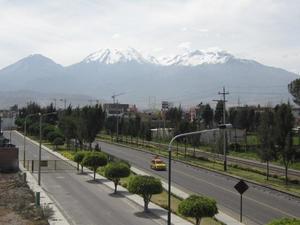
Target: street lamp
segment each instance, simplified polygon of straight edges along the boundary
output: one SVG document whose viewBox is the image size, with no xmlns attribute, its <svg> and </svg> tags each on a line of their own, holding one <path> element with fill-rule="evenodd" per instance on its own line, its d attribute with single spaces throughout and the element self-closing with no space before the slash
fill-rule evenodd
<svg viewBox="0 0 300 225">
<path fill-rule="evenodd" d="M 24 162 L 23 164 L 25 168 L 26 156 L 26 143 L 27 127 L 27 119 L 30 117 L 40 115 L 37 113 L 33 114 L 29 114 L 25 117 L 24 128 L 24 146 L 23 157 Z"/>
<path fill-rule="evenodd" d="M 57 114 L 57 112 L 51 112 L 49 113 L 44 113 L 46 114 L 38 113 L 38 114 L 40 118 L 39 119 L 39 157 L 38 162 L 39 160 L 38 167 L 38 184 L 40 187 L 41 179 L 41 157 L 42 141 L 42 120 L 43 116 L 45 116 Z"/>
<path fill-rule="evenodd" d="M 201 134 L 208 132 L 219 131 L 217 130 L 230 128 L 233 126 L 230 124 L 222 124 L 217 128 L 213 129 L 205 130 L 198 131 L 185 133 L 179 134 L 173 137 L 169 143 L 168 148 L 168 162 L 169 160 L 168 167 L 169 167 L 168 170 L 168 225 L 171 225 L 171 160 L 172 144 L 177 138 Z"/>
</svg>

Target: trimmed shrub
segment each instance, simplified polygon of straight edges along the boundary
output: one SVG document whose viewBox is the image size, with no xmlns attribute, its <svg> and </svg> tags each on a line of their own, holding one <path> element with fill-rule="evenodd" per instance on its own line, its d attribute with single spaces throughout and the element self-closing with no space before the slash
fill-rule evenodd
<svg viewBox="0 0 300 225">
<path fill-rule="evenodd" d="M 98 168 L 98 167 L 105 166 L 107 163 L 107 159 L 106 155 L 100 152 L 93 152 L 95 153 L 90 153 L 86 154 L 84 158 L 83 159 L 82 163 L 83 165 L 88 167 L 92 169 L 93 169 L 94 173 L 94 181 L 95 179 L 95 175 Z"/>
<path fill-rule="evenodd" d="M 132 177 L 129 182 L 128 188 L 129 192 L 136 194 L 138 194 L 142 196 L 144 200 L 144 211 L 147 212 L 148 210 L 148 205 L 150 201 L 153 194 L 158 194 L 162 192 L 163 191 L 162 184 L 160 180 L 156 178 L 151 176 L 146 176 L 138 175 L 133 177 Z"/>
<path fill-rule="evenodd" d="M 114 193 L 118 192 L 117 191 L 117 185 L 119 184 L 120 178 L 128 177 L 130 174 L 130 169 L 128 165 L 124 163 L 120 162 L 112 162 L 107 165 L 104 172 L 105 176 L 114 182 L 115 188 Z"/>
<path fill-rule="evenodd" d="M 217 205 L 215 200 L 203 196 L 191 195 L 191 196 L 184 200 L 179 204 L 178 209 L 179 213 L 187 217 L 192 217 L 196 219 L 196 225 L 200 225 L 201 219 L 201 218 L 206 217 L 212 217 L 216 214 L 218 213 Z"/>
</svg>

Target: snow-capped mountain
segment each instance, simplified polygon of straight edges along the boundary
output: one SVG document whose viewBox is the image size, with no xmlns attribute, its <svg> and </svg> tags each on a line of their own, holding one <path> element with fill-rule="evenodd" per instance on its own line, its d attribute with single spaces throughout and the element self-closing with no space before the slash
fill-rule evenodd
<svg viewBox="0 0 300 225">
<path fill-rule="evenodd" d="M 162 65 L 166 65 L 168 66 L 172 65 L 191 66 L 196 66 L 204 64 L 220 64 L 228 62 L 229 60 L 234 58 L 234 56 L 224 51 L 216 50 L 218 51 L 207 51 L 196 50 L 192 51 L 188 51 L 180 55 L 173 56 L 169 57 L 163 57 L 159 60 Z"/>
<path fill-rule="evenodd" d="M 225 51 L 221 50 L 217 50 L 211 51 L 201 50 L 187 51 L 181 54 L 173 56 L 165 56 L 157 58 L 152 55 L 145 55 L 133 48 L 121 49 L 102 49 L 87 56 L 82 62 L 87 64 L 92 63 L 106 64 L 109 65 L 123 63 L 130 63 L 134 62 L 140 64 L 151 64 L 167 66 L 197 66 L 205 64 L 222 64 L 227 62 L 232 59 L 237 59 L 231 54 Z"/>
<path fill-rule="evenodd" d="M 149 96 L 153 96 L 160 101 L 171 99 L 178 102 L 184 96 L 185 101 L 180 103 L 191 104 L 202 102 L 208 102 L 218 97 L 217 93 L 224 85 L 230 92 L 228 100 L 237 102 L 238 98 L 248 104 L 255 104 L 276 103 L 287 100 L 290 96 L 287 89 L 288 83 L 300 76 L 282 69 L 266 66 L 252 60 L 240 59 L 225 51 L 217 50 L 204 51 L 196 50 L 183 53 L 173 57 L 165 57 L 161 59 L 141 53 L 133 48 L 123 50 L 113 49 L 104 49 L 91 54 L 78 63 L 64 67 L 41 55 L 31 55 L 1 70 L 0 75 L 1 83 L 6 84 L 1 87 L 1 91 L 11 91 L 26 90 L 49 93 L 81 94 L 91 96 L 97 99 L 102 98 L 109 98 L 114 92 L 126 92 L 120 101 L 145 105 Z"/>
<path fill-rule="evenodd" d="M 83 62 L 88 63 L 93 63 L 110 64 L 125 63 L 134 62 L 142 64 L 147 63 L 153 63 L 151 59 L 147 60 L 141 53 L 133 48 L 128 48 L 123 50 L 115 49 L 111 49 L 105 48 L 107 49 L 102 49 L 91 54 L 84 59 Z"/>
</svg>

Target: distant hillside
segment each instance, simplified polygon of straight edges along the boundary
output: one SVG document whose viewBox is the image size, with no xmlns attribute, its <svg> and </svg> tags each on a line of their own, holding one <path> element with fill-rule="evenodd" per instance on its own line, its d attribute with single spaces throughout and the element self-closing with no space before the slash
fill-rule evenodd
<svg viewBox="0 0 300 225">
<path fill-rule="evenodd" d="M 64 67 L 41 55 L 31 55 L 1 70 L 0 75 L 3 84 L 1 91 L 12 91 L 27 90 L 45 93 L 58 93 L 87 95 L 97 99 L 104 98 L 110 101 L 110 96 L 115 93 L 122 92 L 127 93 L 119 97 L 120 101 L 132 103 L 142 106 L 147 106 L 149 97 L 158 103 L 162 100 L 167 100 L 183 104 L 195 104 L 201 102 L 210 102 L 220 96 L 216 95 L 224 85 L 229 91 L 229 104 L 235 104 L 239 101 L 243 104 L 255 104 L 278 103 L 282 101 L 287 101 L 290 97 L 287 87 L 288 83 L 298 77 L 298 75 L 278 68 L 266 66 L 252 60 L 239 59 L 224 51 L 207 52 L 197 50 L 188 52 L 181 55 L 157 59 L 152 56 L 145 56 L 136 50 L 131 48 L 126 50 L 104 49 L 91 54 L 78 63 Z"/>
</svg>

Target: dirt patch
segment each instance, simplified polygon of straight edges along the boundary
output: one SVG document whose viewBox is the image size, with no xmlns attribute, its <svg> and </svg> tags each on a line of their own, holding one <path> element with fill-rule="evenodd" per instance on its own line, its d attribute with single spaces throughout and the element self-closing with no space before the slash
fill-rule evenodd
<svg viewBox="0 0 300 225">
<path fill-rule="evenodd" d="M 42 207 L 36 208 L 34 202 L 34 193 L 29 189 L 28 185 L 24 182 L 20 173 L 14 173 L 10 174 L 0 173 L 0 225 L 8 225 L 6 224 L 15 225 L 48 225 L 47 219 L 51 216 L 51 212 L 49 210 Z"/>
</svg>

